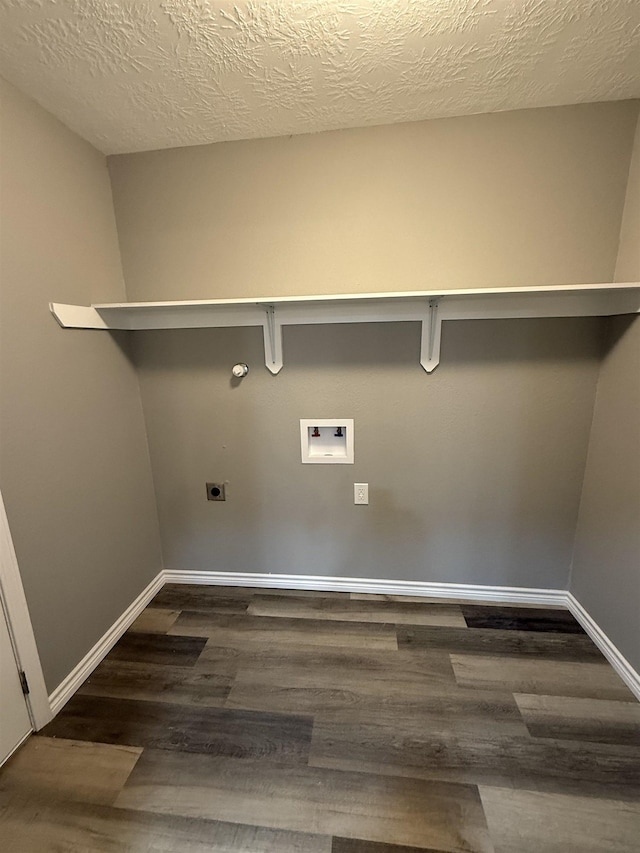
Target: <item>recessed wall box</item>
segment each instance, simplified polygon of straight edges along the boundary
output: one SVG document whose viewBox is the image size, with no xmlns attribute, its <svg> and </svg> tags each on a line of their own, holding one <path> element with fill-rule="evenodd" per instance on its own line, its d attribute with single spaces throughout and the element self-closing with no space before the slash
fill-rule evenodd
<svg viewBox="0 0 640 853">
<path fill-rule="evenodd" d="M 206 483 L 207 493 L 207 500 L 212 501 L 226 501 L 225 487 L 225 483 Z"/>
<path fill-rule="evenodd" d="M 302 463 L 321 464 L 354 464 L 354 419 L 300 419 L 301 457 Z"/>
</svg>

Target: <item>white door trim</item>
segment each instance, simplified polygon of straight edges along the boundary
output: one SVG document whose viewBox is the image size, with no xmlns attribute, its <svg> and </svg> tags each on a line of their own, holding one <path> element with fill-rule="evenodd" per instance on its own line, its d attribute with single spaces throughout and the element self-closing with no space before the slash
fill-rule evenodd
<svg viewBox="0 0 640 853">
<path fill-rule="evenodd" d="M 19 668 L 25 672 L 29 687 L 29 694 L 26 698 L 34 729 L 38 730 L 52 719 L 52 714 L 39 656 L 9 526 L 2 494 L 0 491 L 0 589 L 7 616 L 8 626 Z"/>
</svg>

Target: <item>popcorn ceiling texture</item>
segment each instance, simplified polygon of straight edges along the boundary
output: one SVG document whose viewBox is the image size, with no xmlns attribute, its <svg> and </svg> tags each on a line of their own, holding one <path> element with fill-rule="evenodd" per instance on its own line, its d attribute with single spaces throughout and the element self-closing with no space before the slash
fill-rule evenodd
<svg viewBox="0 0 640 853">
<path fill-rule="evenodd" d="M 503 110 L 640 97 L 640 7 L 637 0 L 236 0 L 128 0 L 0 0 L 0 72 L 105 153 L 125 152 Z"/>
</svg>

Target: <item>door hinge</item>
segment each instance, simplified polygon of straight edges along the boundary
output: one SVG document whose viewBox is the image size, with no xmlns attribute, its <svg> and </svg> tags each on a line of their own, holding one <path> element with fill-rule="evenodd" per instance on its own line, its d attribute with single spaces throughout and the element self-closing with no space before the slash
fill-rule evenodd
<svg viewBox="0 0 640 853">
<path fill-rule="evenodd" d="M 28 682 L 25 671 L 20 671 L 19 675 L 22 689 L 24 695 L 29 695 L 30 692 Z"/>
</svg>

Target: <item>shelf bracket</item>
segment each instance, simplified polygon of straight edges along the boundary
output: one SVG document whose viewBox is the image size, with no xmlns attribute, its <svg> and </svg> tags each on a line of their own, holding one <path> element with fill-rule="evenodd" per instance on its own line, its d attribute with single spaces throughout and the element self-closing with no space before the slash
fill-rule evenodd
<svg viewBox="0 0 640 853">
<path fill-rule="evenodd" d="M 440 360 L 440 348 L 442 319 L 439 315 L 439 298 L 433 298 L 428 300 L 428 308 L 426 316 L 422 319 L 421 347 L 420 364 L 428 374 L 433 372 L 438 365 Z"/>
<path fill-rule="evenodd" d="M 265 356 L 265 365 L 270 372 L 275 375 L 279 373 L 283 366 L 282 326 L 276 314 L 274 305 L 266 305 L 266 314 L 263 329 Z"/>
</svg>

